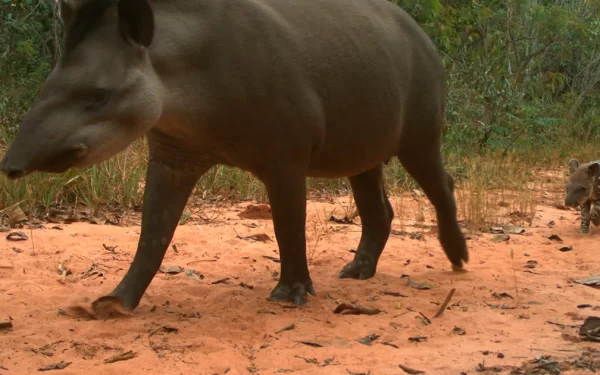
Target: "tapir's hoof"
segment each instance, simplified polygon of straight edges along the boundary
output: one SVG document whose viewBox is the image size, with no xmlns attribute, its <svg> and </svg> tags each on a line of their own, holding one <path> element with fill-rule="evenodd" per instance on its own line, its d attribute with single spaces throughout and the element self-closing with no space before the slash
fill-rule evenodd
<svg viewBox="0 0 600 375">
<path fill-rule="evenodd" d="M 284 284 L 280 282 L 273 290 L 270 295 L 268 299 L 275 302 L 287 302 L 291 301 L 298 306 L 302 306 L 306 303 L 308 294 L 311 294 L 312 296 L 316 296 L 316 293 L 312 285 L 311 281 L 301 283 L 303 282 L 296 282 L 290 285 L 288 284 Z"/>
<path fill-rule="evenodd" d="M 468 271 L 462 266 L 463 265 L 459 266 L 452 264 L 452 269 L 454 272 L 461 273 L 465 273 Z"/>
<path fill-rule="evenodd" d="M 370 278 L 374 276 L 376 272 L 377 263 L 373 257 L 373 256 L 367 253 L 357 253 L 354 260 L 346 265 L 339 274 L 340 279 L 352 278 L 361 280 L 365 280 Z"/>
</svg>

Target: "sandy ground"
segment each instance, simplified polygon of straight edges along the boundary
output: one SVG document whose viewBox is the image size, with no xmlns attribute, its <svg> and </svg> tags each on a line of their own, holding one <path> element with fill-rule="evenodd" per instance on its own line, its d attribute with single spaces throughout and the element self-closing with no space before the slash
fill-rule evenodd
<svg viewBox="0 0 600 375">
<path fill-rule="evenodd" d="M 338 280 L 338 271 L 351 260 L 360 236 L 360 218 L 353 224 L 339 224 L 328 220 L 336 204 L 310 201 L 307 227 L 311 274 L 317 293 L 302 309 L 265 300 L 276 283 L 279 268 L 276 242 L 255 240 L 244 237 L 263 233 L 275 239 L 268 212 L 243 211 L 249 203 L 237 204 L 206 224 L 193 218 L 179 226 L 163 265 L 183 267 L 179 274 L 158 273 L 133 316 L 98 320 L 78 316 L 69 307 L 73 301 L 86 297 L 93 299 L 111 291 L 124 275 L 135 252 L 140 225 L 45 224 L 40 230 L 20 229 L 30 238 L 23 241 L 0 240 L 0 321 L 11 319 L 13 328 L 0 330 L 0 374 L 34 374 L 42 367 L 64 361 L 70 365 L 51 374 L 278 374 L 405 374 L 400 365 L 429 374 L 524 373 L 542 374 L 540 364 L 557 360 L 564 374 L 592 374 L 592 370 L 577 370 L 567 364 L 592 359 L 600 369 L 599 344 L 578 339 L 578 328 L 587 316 L 600 316 L 600 290 L 573 282 L 577 279 L 600 274 L 600 228 L 592 228 L 590 235 L 579 235 L 578 213 L 539 205 L 535 219 L 523 234 L 511 234 L 509 241 L 493 242 L 491 233 L 468 232 L 471 261 L 466 274 L 453 273 L 437 240 L 434 223 L 429 220 L 423 230 L 397 221 L 380 261 L 377 275 L 368 281 Z M 355 302 L 382 310 L 376 315 L 333 314 L 334 309 L 343 302 Z M 106 364 L 109 357 L 133 350 L 134 358 Z M 441 317 L 433 318 L 453 287 L 455 292 Z M 431 289 L 418 289 L 409 285 L 407 274 L 413 282 L 430 284 Z M 524 372 L 523 365 L 538 357 L 533 372 Z M 356 341 L 374 333 L 370 345 Z M 546 238 L 554 233 L 563 238 L 561 243 Z M 573 246 L 571 251 L 559 252 L 561 246 Z M 73 274 L 59 273 L 59 265 Z"/>
</svg>

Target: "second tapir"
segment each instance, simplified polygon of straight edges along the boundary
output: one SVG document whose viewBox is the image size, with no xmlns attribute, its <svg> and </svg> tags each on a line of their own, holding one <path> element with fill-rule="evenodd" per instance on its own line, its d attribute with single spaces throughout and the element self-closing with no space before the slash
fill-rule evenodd
<svg viewBox="0 0 600 375">
<path fill-rule="evenodd" d="M 348 177 L 362 222 L 362 234 L 354 260 L 341 270 L 340 278 L 366 279 L 373 276 L 390 232 L 393 212 L 384 188 L 381 168 L 396 155 L 408 173 L 417 181 L 436 209 L 441 246 L 456 271 L 468 260 L 467 245 L 457 222 L 453 180 L 443 167 L 440 148 L 446 96 L 444 67 L 432 42 L 412 18 L 391 1 L 378 0 L 61 0 L 61 14 L 66 30 L 65 50 L 23 121 L 0 167 L 13 180 L 35 171 L 61 173 L 70 168 L 87 166 L 110 158 L 145 134 L 150 155 L 144 194 L 141 237 L 131 267 L 110 296 L 119 297 L 125 309 L 134 310 L 160 266 L 185 205 L 197 180 L 217 163 L 237 167 L 256 175 L 266 186 L 281 260 L 280 280 L 271 293 L 271 300 L 305 304 L 308 293 L 315 295 L 307 264 L 305 228 L 307 176 L 330 178 Z"/>
</svg>

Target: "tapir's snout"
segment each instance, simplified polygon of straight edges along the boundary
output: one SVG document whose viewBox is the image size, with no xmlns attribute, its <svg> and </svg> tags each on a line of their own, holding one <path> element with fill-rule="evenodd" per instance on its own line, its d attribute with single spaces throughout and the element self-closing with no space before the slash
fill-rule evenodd
<svg viewBox="0 0 600 375">
<path fill-rule="evenodd" d="M 27 174 L 26 169 L 20 166 L 7 162 L 7 158 L 5 156 L 0 163 L 0 171 L 10 179 L 13 180 L 23 177 Z"/>
<path fill-rule="evenodd" d="M 55 173 L 62 173 L 80 163 L 88 153 L 88 148 L 82 143 L 75 146 L 50 152 L 26 145 L 20 145 L 15 142 L 10 148 L 0 163 L 0 171 L 10 179 L 13 180 L 23 177 L 35 171 Z"/>
</svg>

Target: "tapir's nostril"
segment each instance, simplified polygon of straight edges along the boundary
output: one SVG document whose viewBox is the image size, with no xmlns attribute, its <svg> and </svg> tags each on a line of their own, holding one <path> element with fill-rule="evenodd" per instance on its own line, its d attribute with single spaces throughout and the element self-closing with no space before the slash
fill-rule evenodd
<svg viewBox="0 0 600 375">
<path fill-rule="evenodd" d="M 16 179 L 23 176 L 26 172 L 22 169 L 17 168 L 13 168 L 9 166 L 3 165 L 2 168 L 2 172 L 10 179 Z"/>
</svg>

